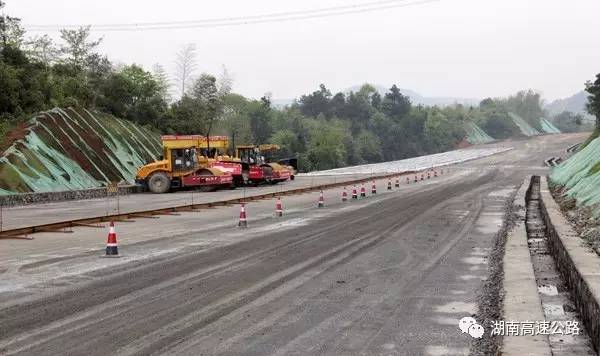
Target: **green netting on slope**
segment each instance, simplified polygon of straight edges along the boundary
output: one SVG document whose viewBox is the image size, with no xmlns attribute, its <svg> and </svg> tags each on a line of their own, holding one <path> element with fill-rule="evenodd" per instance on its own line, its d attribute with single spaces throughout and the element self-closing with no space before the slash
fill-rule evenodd
<svg viewBox="0 0 600 356">
<path fill-rule="evenodd" d="M 540 122 L 542 129 L 545 133 L 554 134 L 558 134 L 562 133 L 561 131 L 548 120 L 545 118 L 540 118 Z"/>
<path fill-rule="evenodd" d="M 540 133 L 534 128 L 530 125 L 522 118 L 518 115 L 514 113 L 510 112 L 509 115 L 513 120 L 514 122 L 519 128 L 522 134 L 529 136 L 539 135 Z"/>
<path fill-rule="evenodd" d="M 596 138 L 590 144 L 561 164 L 553 169 L 550 178 L 553 182 L 559 183 L 567 188 L 567 195 L 577 200 L 577 205 L 592 206 L 590 205 L 600 204 L 600 138 Z M 594 211 L 595 216 L 600 216 L 600 205 Z"/>
<path fill-rule="evenodd" d="M 29 122 L 27 135 L 14 143 L 0 156 L 0 195 L 24 192 L 42 192 L 93 188 L 105 185 L 108 181 L 124 181 L 132 183 L 138 167 L 150 161 L 154 161 L 161 151 L 159 135 L 135 124 L 106 115 L 71 108 L 64 110 L 57 108 L 41 113 Z"/>
<path fill-rule="evenodd" d="M 465 125 L 465 130 L 467 134 L 467 141 L 471 144 L 475 145 L 476 144 L 482 144 L 489 143 L 495 141 L 493 138 L 486 133 L 478 126 L 474 123 L 468 121 Z"/>
</svg>

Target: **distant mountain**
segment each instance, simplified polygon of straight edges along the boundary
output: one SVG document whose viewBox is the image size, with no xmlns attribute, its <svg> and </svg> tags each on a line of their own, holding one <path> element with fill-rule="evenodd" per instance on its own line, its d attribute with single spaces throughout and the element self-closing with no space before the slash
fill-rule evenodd
<svg viewBox="0 0 600 356">
<path fill-rule="evenodd" d="M 477 106 L 482 99 L 472 98 L 448 97 L 426 97 L 410 89 L 400 89 L 401 93 L 409 97 L 412 103 L 416 105 L 435 106 L 447 106 L 457 104 L 462 104 L 468 106 Z M 273 99 L 272 102 L 273 106 L 277 108 L 282 108 L 293 103 L 294 99 Z M 389 91 L 389 89 L 381 85 L 373 85 L 382 97 Z M 355 92 L 359 91 L 362 85 L 357 85 L 344 90 L 343 91 L 344 93 Z M 331 92 L 335 94 L 335 90 Z"/>
<path fill-rule="evenodd" d="M 447 97 L 426 97 L 412 90 L 400 88 L 402 94 L 409 97 L 412 103 L 416 105 L 435 106 L 447 106 L 457 104 L 462 104 L 468 106 L 474 106 L 479 105 L 481 99 L 475 98 Z M 389 91 L 389 88 L 381 85 L 376 85 L 370 84 L 375 87 L 382 97 Z M 362 85 L 358 85 L 347 89 L 344 92 L 354 91 L 355 92 L 359 91 Z"/>
<path fill-rule="evenodd" d="M 586 108 L 587 99 L 588 95 L 585 91 L 581 91 L 570 97 L 556 100 L 546 105 L 545 108 L 547 110 L 552 114 L 557 114 L 561 113 L 565 111 L 569 111 L 575 113 L 587 113 Z"/>
</svg>

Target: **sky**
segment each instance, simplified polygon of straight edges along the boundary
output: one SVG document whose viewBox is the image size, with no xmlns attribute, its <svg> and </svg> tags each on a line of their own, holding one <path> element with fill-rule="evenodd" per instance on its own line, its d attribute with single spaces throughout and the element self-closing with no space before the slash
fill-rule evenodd
<svg viewBox="0 0 600 356">
<path fill-rule="evenodd" d="M 225 27 L 123 32 L 105 32 L 95 29 L 92 35 L 104 38 L 100 50 L 116 63 L 137 63 L 148 69 L 158 62 L 171 74 L 175 71 L 174 59 L 177 52 L 184 44 L 193 43 L 197 49 L 197 72 L 220 73 L 224 65 L 234 78 L 234 91 L 255 98 L 271 92 L 274 99 L 293 98 L 315 90 L 321 82 L 334 92 L 367 82 L 388 87 L 393 84 L 416 91 L 425 96 L 443 96 L 477 98 L 505 96 L 529 88 L 539 91 L 547 101 L 569 96 L 583 89 L 585 82 L 600 72 L 600 37 L 597 27 L 597 15 L 600 11 L 600 0 L 440 0 L 415 5 L 340 16 Z M 6 0 L 5 14 L 22 18 L 23 25 L 74 25 L 196 20 L 312 9 L 369 2 L 375 0 L 222 0 L 218 1 L 194 0 Z M 49 32 L 52 37 L 58 38 L 58 32 Z M 43 32 L 29 32 L 30 36 Z"/>
</svg>

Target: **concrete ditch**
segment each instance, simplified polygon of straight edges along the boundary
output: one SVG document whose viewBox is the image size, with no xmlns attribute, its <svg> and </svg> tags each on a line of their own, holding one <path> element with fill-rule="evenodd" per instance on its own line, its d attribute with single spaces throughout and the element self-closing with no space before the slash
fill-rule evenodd
<svg viewBox="0 0 600 356">
<path fill-rule="evenodd" d="M 540 209 L 544 223 L 550 251 L 556 262 L 556 266 L 571 293 L 575 305 L 597 354 L 600 349 L 600 306 L 598 301 L 600 297 L 600 258 L 586 246 L 562 214 L 558 205 L 551 195 L 546 177 L 540 177 Z"/>
</svg>

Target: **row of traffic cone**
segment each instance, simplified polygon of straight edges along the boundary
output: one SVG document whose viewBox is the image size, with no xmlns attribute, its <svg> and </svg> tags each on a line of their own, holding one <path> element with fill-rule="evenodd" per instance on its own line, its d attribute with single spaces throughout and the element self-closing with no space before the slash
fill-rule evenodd
<svg viewBox="0 0 600 356">
<path fill-rule="evenodd" d="M 107 239 L 106 250 L 105 257 L 119 257 L 117 238 L 114 222 L 112 220 L 109 225 L 109 231 Z M 248 227 L 245 207 L 245 203 L 242 203 L 240 207 L 239 223 L 238 224 L 239 227 Z M 280 197 L 277 197 L 275 210 L 275 214 L 278 218 L 283 216 L 283 206 Z M 318 208 L 323 208 L 325 205 L 323 192 L 321 189 L 317 205 Z M 356 185 L 352 188 L 352 200 L 358 200 L 358 191 Z M 348 194 L 345 186 L 342 195 L 342 202 L 348 202 Z M 360 189 L 360 196 L 364 198 L 366 195 L 366 189 L 363 182 Z M 376 195 L 377 191 L 375 180 L 372 180 L 371 193 Z M 392 191 L 392 182 L 391 178 L 388 178 L 387 189 Z M 400 179 L 397 177 L 395 181 L 395 186 L 396 188 L 400 187 Z M 410 179 L 407 175 L 405 183 L 410 184 Z M 418 182 L 418 176 L 414 175 L 414 183 Z M 438 177 L 436 169 L 434 170 L 434 177 Z M 427 173 L 427 179 L 431 178 L 429 170 Z M 422 172 L 420 180 L 424 180 L 424 175 Z M 443 167 L 440 171 L 440 175 L 444 174 Z M 449 173 L 448 167 L 445 172 Z"/>
</svg>

